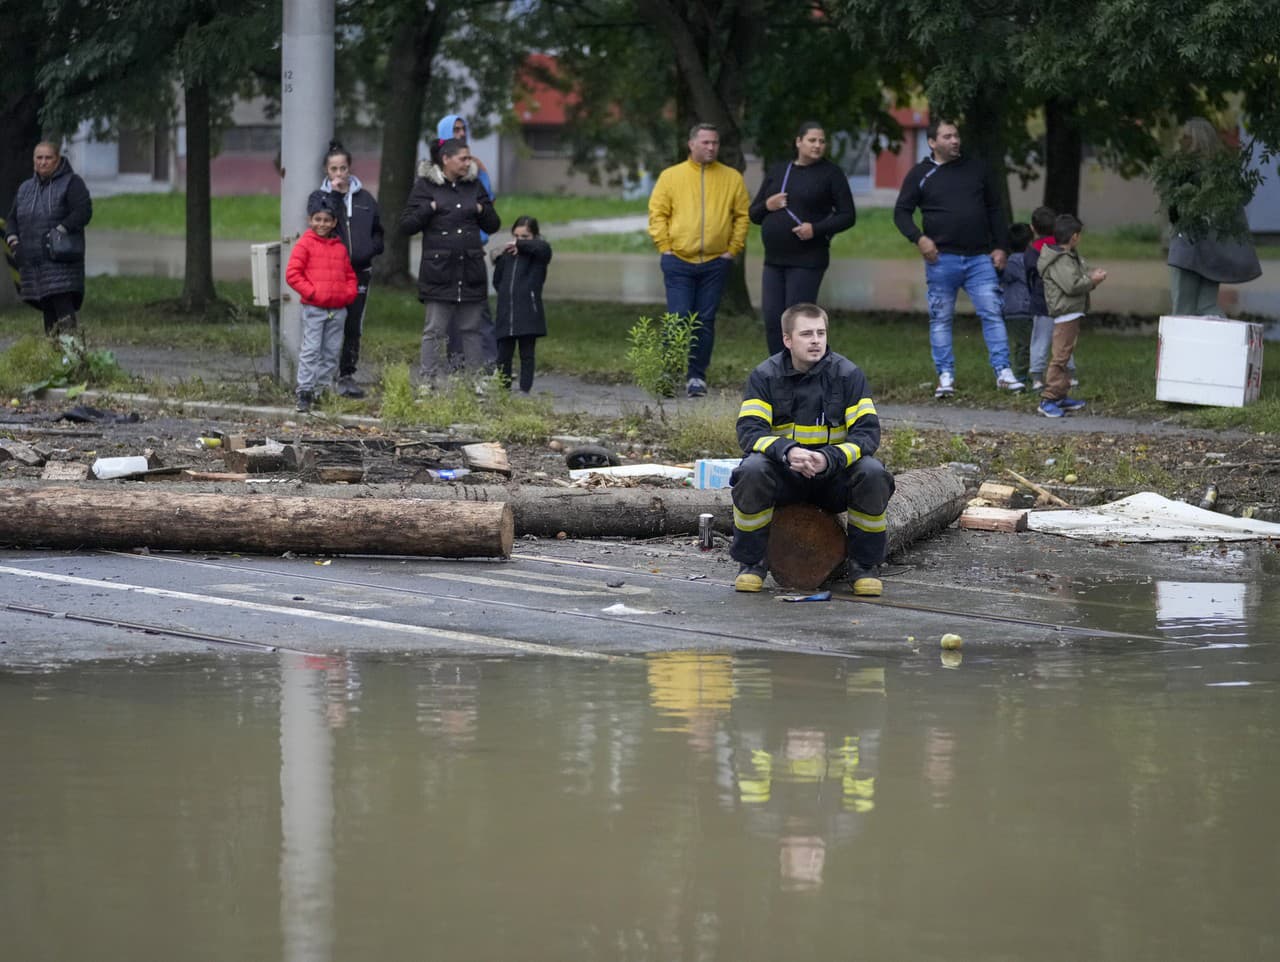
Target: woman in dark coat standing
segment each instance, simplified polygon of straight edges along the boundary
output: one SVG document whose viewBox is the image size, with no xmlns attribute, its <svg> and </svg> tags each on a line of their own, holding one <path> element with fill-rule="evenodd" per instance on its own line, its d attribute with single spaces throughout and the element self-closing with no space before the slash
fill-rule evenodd
<svg viewBox="0 0 1280 962">
<path fill-rule="evenodd" d="M 765 251 L 761 299 L 766 337 L 770 356 L 783 350 L 780 317 L 786 308 L 798 303 L 816 303 L 821 282 L 830 260 L 829 249 L 831 237 L 855 225 L 856 211 L 848 180 L 841 168 L 824 157 L 827 142 L 821 125 L 811 121 L 801 125 L 795 140 L 795 159 L 769 170 L 749 210 L 750 219 L 760 226 Z"/>
<path fill-rule="evenodd" d="M 355 381 L 373 259 L 384 252 L 384 232 L 376 199 L 362 184 L 351 169 L 352 159 L 350 152 L 337 140 L 332 140 L 325 158 L 325 177 L 320 190 L 337 195 L 343 201 L 339 204 L 338 233 L 347 247 L 352 265 L 357 277 L 358 291 L 356 300 L 348 307 L 339 366 L 338 394 L 352 398 L 363 398 L 366 392 Z"/>
<path fill-rule="evenodd" d="M 36 145 L 33 156 L 34 176 L 20 185 L 6 221 L 7 240 L 19 266 L 22 299 L 43 312 L 45 333 L 52 335 L 74 331 L 77 325 L 76 313 L 83 304 L 85 285 L 83 230 L 92 217 L 92 204 L 88 189 L 55 144 L 46 141 Z M 79 254 L 72 259 L 55 261 L 49 255 L 46 237 L 55 230 L 63 236 L 54 240 L 79 239 Z"/>
<path fill-rule="evenodd" d="M 520 359 L 519 391 L 526 394 L 530 393 L 534 375 L 536 338 L 546 336 L 547 328 L 542 291 L 552 253 L 550 245 L 539 236 L 539 226 L 535 217 L 521 216 L 514 221 L 513 237 L 495 257 L 493 284 L 498 293 L 498 305 L 494 326 L 498 351 L 498 368 L 507 386 L 512 383 L 513 357 L 518 343 Z"/>
</svg>

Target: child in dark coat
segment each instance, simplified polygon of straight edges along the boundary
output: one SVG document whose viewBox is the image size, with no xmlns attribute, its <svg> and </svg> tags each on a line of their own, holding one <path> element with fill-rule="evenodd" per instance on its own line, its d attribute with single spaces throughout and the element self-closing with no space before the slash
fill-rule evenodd
<svg viewBox="0 0 1280 962">
<path fill-rule="evenodd" d="M 1003 270 L 999 272 L 1003 297 L 1003 314 L 1008 335 L 1010 366 L 1016 378 L 1024 382 L 1028 379 L 1033 323 L 1032 294 L 1029 274 L 1025 260 L 1032 237 L 1032 228 L 1026 223 L 1013 223 L 1009 229 L 1010 252 Z"/>
<path fill-rule="evenodd" d="M 523 394 L 530 394 L 535 368 L 535 341 L 547 333 L 545 313 L 542 301 L 542 291 L 552 253 L 550 245 L 539 236 L 539 226 L 535 217 L 521 216 L 514 221 L 513 237 L 495 257 L 493 284 L 498 293 L 498 307 L 494 320 L 498 352 L 498 367 L 506 385 L 512 385 L 513 357 L 518 344 L 520 359 L 519 391 Z"/>
<path fill-rule="evenodd" d="M 307 206 L 309 228 L 294 245 L 286 270 L 285 280 L 299 295 L 303 303 L 302 336 L 297 368 L 297 411 L 305 413 L 311 410 L 317 392 L 329 387 L 337 370 L 342 346 L 347 308 L 358 296 L 357 279 L 345 244 L 337 233 L 337 200 L 329 193 L 317 190 L 309 195 Z"/>
</svg>

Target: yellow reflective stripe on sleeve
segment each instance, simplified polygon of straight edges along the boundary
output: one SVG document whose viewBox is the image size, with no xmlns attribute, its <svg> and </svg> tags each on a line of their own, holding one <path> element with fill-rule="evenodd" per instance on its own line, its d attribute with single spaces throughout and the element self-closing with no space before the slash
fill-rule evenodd
<svg viewBox="0 0 1280 962">
<path fill-rule="evenodd" d="M 844 467 L 849 467 L 862 456 L 858 445 L 851 443 L 841 443 L 835 446 L 843 455 L 845 459 Z"/>
<path fill-rule="evenodd" d="M 757 531 L 769 525 L 775 509 L 771 506 L 763 511 L 749 514 L 741 511 L 735 507 L 733 512 L 735 528 L 744 531 Z"/>
<path fill-rule="evenodd" d="M 752 452 L 764 453 L 776 442 L 781 439 L 775 435 L 766 435 L 757 439 L 752 446 Z"/>
<path fill-rule="evenodd" d="M 841 426 L 832 426 L 830 429 L 829 443 L 833 444 L 837 444 L 844 441 L 847 437 L 848 433 L 845 427 Z"/>
<path fill-rule="evenodd" d="M 851 509 L 846 512 L 849 522 L 859 530 L 871 533 L 881 533 L 887 530 L 886 514 L 882 513 L 877 515 L 862 514 Z"/>
<path fill-rule="evenodd" d="M 795 427 L 794 423 L 788 422 L 773 426 L 774 433 L 778 436 L 790 439 L 794 438 Z"/>
<path fill-rule="evenodd" d="M 855 406 L 846 408 L 845 415 L 845 421 L 847 426 L 851 426 L 858 420 L 864 416 L 877 414 L 873 401 L 869 398 L 861 398 Z"/>
<path fill-rule="evenodd" d="M 739 418 L 750 416 L 758 417 L 770 423 L 772 422 L 772 407 L 768 402 L 757 398 L 751 398 L 743 401 L 738 414 Z"/>
</svg>

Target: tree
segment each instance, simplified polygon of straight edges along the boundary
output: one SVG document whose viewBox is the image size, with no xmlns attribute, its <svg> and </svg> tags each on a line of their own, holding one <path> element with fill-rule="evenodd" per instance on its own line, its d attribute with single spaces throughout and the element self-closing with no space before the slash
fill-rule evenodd
<svg viewBox="0 0 1280 962">
<path fill-rule="evenodd" d="M 542 7 L 562 70 L 556 78 L 539 78 L 573 92 L 571 131 L 575 165 L 597 176 L 633 180 L 640 171 L 657 169 L 685 157 L 687 130 L 696 122 L 714 123 L 721 132 L 720 160 L 743 171 L 747 145 L 753 143 L 771 160 L 790 150 L 795 126 L 817 113 L 848 125 L 898 136 L 897 128 L 885 111 L 873 65 L 861 60 L 851 69 L 851 47 L 821 0 L 569 0 L 544 0 Z M 724 297 L 728 309 L 749 311 L 743 262 L 739 260 Z M 840 65 L 818 83 L 797 83 L 797 65 Z"/>
<path fill-rule="evenodd" d="M 45 99 L 42 116 L 46 123 L 70 128 L 84 120 L 93 120 L 104 133 L 114 124 L 136 120 L 151 121 L 174 110 L 174 84 L 182 88 L 187 133 L 186 264 L 181 304 L 184 311 L 201 315 L 216 297 L 213 281 L 209 174 L 217 127 L 228 118 L 232 97 L 243 90 L 264 50 L 272 53 L 278 63 L 280 3 L 263 0 L 174 0 L 160 5 L 140 0 L 119 0 L 107 5 L 80 0 L 63 0 L 70 26 L 57 54 L 48 56 L 38 74 Z"/>
<path fill-rule="evenodd" d="M 435 118 L 473 100 L 482 104 L 496 102 L 505 110 L 511 93 L 514 71 L 531 33 L 506 0 L 350 0 L 338 12 L 349 35 L 340 59 L 345 74 L 360 81 L 347 90 L 343 101 L 367 107 L 382 125 L 382 147 L 379 174 L 379 202 L 388 225 L 385 253 L 374 263 L 375 277 L 382 283 L 407 283 L 409 240 L 394 225 L 408 198 L 417 169 L 419 139 L 434 139 Z M 477 118 L 468 118 L 473 135 L 484 134 L 487 109 Z"/>
</svg>

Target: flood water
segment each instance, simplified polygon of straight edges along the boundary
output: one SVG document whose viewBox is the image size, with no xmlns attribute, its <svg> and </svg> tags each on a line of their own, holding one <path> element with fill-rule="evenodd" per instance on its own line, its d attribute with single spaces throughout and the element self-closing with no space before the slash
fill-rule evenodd
<svg viewBox="0 0 1280 962">
<path fill-rule="evenodd" d="M 657 259 L 634 254 L 557 253 L 544 290 L 549 298 L 622 301 L 628 303 L 661 303 L 665 295 Z M 914 311 L 927 314 L 927 296 L 923 268 L 917 258 L 892 260 L 835 260 L 826 273 L 821 295 L 824 305 L 841 309 Z M 86 263 L 87 273 L 182 277 L 186 251 L 182 239 L 105 232 L 89 236 Z M 1094 311 L 1158 315 L 1170 310 L 1168 267 L 1160 260 L 1108 262 L 1109 279 L 1091 298 Z M 1222 287 L 1220 302 L 1230 316 L 1245 313 L 1280 318 L 1280 261 L 1263 261 L 1263 276 L 1250 284 Z M 249 244 L 239 241 L 215 241 L 213 245 L 213 272 L 218 280 L 249 280 Z M 754 303 L 759 303 L 760 265 L 758 252 L 748 252 L 747 279 Z M 973 309 L 962 293 L 959 308 L 969 312 Z M 411 256 L 414 271 L 418 260 Z"/>
<path fill-rule="evenodd" d="M 900 657 L 841 658 L 734 652 L 657 652 L 600 663 L 564 659 L 232 655 L 109 662 L 0 673 L 0 903 L 7 960 L 270 959 L 774 960 L 885 959 L 935 960 L 1262 960 L 1280 957 L 1276 896 L 1280 857 L 1273 812 L 1280 793 L 1280 618 L 1274 566 L 1250 582 L 1075 579 L 1071 586 L 1100 626 L 1161 640 L 1137 646 L 1101 640 L 1050 650 L 904 651 Z"/>
</svg>

